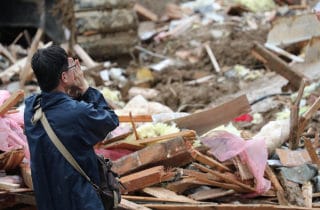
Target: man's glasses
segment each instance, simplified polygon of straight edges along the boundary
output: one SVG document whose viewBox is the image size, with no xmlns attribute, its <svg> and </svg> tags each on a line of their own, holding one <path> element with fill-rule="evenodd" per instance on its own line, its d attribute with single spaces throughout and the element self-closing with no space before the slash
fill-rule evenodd
<svg viewBox="0 0 320 210">
<path fill-rule="evenodd" d="M 69 70 L 77 66 L 75 65 L 77 64 L 72 64 L 74 65 L 68 66 L 67 70 Z"/>
</svg>

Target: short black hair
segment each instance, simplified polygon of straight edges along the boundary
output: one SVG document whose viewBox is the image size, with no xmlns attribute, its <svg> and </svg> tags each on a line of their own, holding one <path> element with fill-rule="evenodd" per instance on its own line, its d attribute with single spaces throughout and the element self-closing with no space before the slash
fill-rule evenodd
<svg viewBox="0 0 320 210">
<path fill-rule="evenodd" d="M 58 86 L 59 82 L 62 72 L 66 70 L 68 66 L 68 55 L 64 49 L 57 45 L 53 45 L 46 48 L 37 50 L 37 52 L 33 55 L 31 63 L 34 73 L 36 77 L 41 90 L 46 92 L 50 92 Z"/>
</svg>

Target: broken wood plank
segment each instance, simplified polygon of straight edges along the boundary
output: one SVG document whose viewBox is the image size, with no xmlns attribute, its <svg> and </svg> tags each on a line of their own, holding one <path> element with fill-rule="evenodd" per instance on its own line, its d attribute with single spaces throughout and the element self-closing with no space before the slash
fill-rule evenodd
<svg viewBox="0 0 320 210">
<path fill-rule="evenodd" d="M 144 206 L 149 207 L 153 209 L 166 210 L 181 210 L 179 209 L 188 210 L 200 210 L 198 209 L 205 210 L 310 210 L 310 208 L 299 207 L 295 206 L 284 206 L 265 204 L 226 204 L 206 203 L 202 203 L 198 204 L 144 204 Z"/>
<path fill-rule="evenodd" d="M 204 46 L 206 50 L 207 54 L 208 54 L 212 64 L 216 72 L 219 73 L 221 72 L 221 69 L 213 52 L 211 48 L 208 43 L 205 43 Z"/>
<path fill-rule="evenodd" d="M 196 160 L 203 164 L 207 165 L 213 168 L 217 168 L 221 171 L 232 171 L 226 166 L 225 166 L 219 162 L 215 160 L 214 159 L 207 156 L 192 148 L 191 147 L 190 152 L 191 156 Z"/>
<path fill-rule="evenodd" d="M 33 40 L 29 51 L 28 54 L 25 66 L 24 67 L 20 73 L 19 78 L 20 76 L 20 87 L 23 88 L 26 82 L 30 80 L 31 80 L 33 72 L 32 73 L 31 62 L 32 57 L 38 48 L 40 40 L 43 34 L 43 30 L 42 28 L 38 28 L 38 29 Z"/>
<path fill-rule="evenodd" d="M 173 200 L 177 202 L 190 203 L 196 203 L 198 202 L 192 199 L 182 195 L 178 195 L 174 192 L 164 188 L 160 187 L 149 187 L 142 189 L 142 191 L 147 194 L 151 195 L 158 198 L 165 199 L 169 199 Z"/>
<path fill-rule="evenodd" d="M 231 178 L 227 176 L 222 173 L 215 171 L 214 171 L 203 166 L 199 164 L 195 163 L 192 164 L 202 171 L 204 171 L 213 174 L 213 175 L 218 177 L 225 181 L 225 182 L 230 183 L 236 185 L 237 185 L 242 188 L 249 191 L 254 192 L 255 192 L 255 190 L 254 188 L 239 181 Z"/>
<path fill-rule="evenodd" d="M 176 200 L 178 199 L 164 198 L 153 197 L 139 196 L 123 195 L 122 194 L 122 198 L 124 198 L 128 200 L 134 201 L 149 202 L 168 202 L 181 203 L 185 203 L 184 201 Z"/>
<path fill-rule="evenodd" d="M 175 172 L 165 172 L 164 167 L 162 166 L 158 166 L 151 168 L 138 172 L 125 176 L 120 178 L 121 183 L 126 187 L 122 191 L 122 193 L 126 193 L 134 191 L 163 182 L 163 181 L 167 181 L 171 179 L 175 176 Z"/>
<path fill-rule="evenodd" d="M 139 144 L 146 144 L 153 143 L 159 141 L 167 140 L 172 139 L 179 137 L 186 137 L 190 139 L 193 138 L 194 141 L 196 138 L 196 133 L 194 131 L 190 130 L 185 130 L 175 133 L 164 135 L 156 137 L 154 137 L 143 139 L 138 141 Z"/>
<path fill-rule="evenodd" d="M 153 165 L 161 163 L 162 164 L 173 167 L 186 164 L 191 162 L 192 158 L 188 152 L 188 149 L 183 138 L 180 137 L 178 138 L 156 144 L 151 145 L 145 148 L 125 156 L 113 162 L 113 167 L 112 169 L 116 172 L 121 175 L 126 174 L 135 170 L 141 169 Z"/>
<path fill-rule="evenodd" d="M 304 59 L 300 57 L 290 53 L 275 45 L 269 43 L 265 43 L 265 45 L 264 46 L 269 49 L 273 51 L 290 59 L 293 61 L 298 62 L 304 62 Z"/>
<path fill-rule="evenodd" d="M 198 135 L 201 135 L 218 126 L 230 121 L 236 117 L 246 113 L 250 112 L 250 105 L 246 96 L 242 95 L 233 100 L 216 107 L 203 111 L 191 114 L 187 116 L 179 118 L 169 121 L 170 122 L 175 122 L 179 128 L 184 128 L 192 130 L 195 130 Z M 228 109 L 228 112 L 224 111 Z"/>
<path fill-rule="evenodd" d="M 300 141 L 300 137 L 301 133 L 299 133 L 299 109 L 301 98 L 302 98 L 306 82 L 306 81 L 304 78 L 301 82 L 298 93 L 297 97 L 295 100 L 295 101 L 291 107 L 290 118 L 290 125 L 289 144 L 289 148 L 292 150 L 298 149 Z"/>
<path fill-rule="evenodd" d="M 8 58 L 11 64 L 13 64 L 17 61 L 16 60 L 6 48 L 1 44 L 0 45 L 0 54 L 1 52 L 4 56 Z"/>
<path fill-rule="evenodd" d="M 292 167 L 302 165 L 311 162 L 311 160 L 307 150 L 296 150 L 294 151 L 286 149 L 281 149 L 277 148 L 276 150 L 276 154 L 279 156 L 281 164 L 284 166 L 288 167 Z"/>
<path fill-rule="evenodd" d="M 79 44 L 75 44 L 73 47 L 73 49 L 75 52 L 80 58 L 85 65 L 89 68 L 90 68 L 94 67 L 98 65 L 99 64 L 95 62 L 85 51 Z"/>
<path fill-rule="evenodd" d="M 183 179 L 178 181 L 167 183 L 169 184 L 165 187 L 168 189 L 179 194 L 180 194 L 189 189 L 194 187 L 206 185 L 206 183 L 198 180 L 196 178 L 190 177 L 186 177 L 188 178 L 183 178 Z"/>
<path fill-rule="evenodd" d="M 136 128 L 135 122 L 133 120 L 132 114 L 130 111 L 129 116 L 132 127 L 133 132 L 135 136 L 135 139 L 138 140 L 140 139 Z"/>
<path fill-rule="evenodd" d="M 234 194 L 236 192 L 233 190 L 226 190 L 218 188 L 213 188 L 215 189 L 207 189 L 199 191 L 188 196 L 191 198 L 197 201 L 201 201 L 211 199 L 220 198 L 218 197 L 223 197 L 225 196 Z"/>
<path fill-rule="evenodd" d="M 269 179 L 273 185 L 276 191 L 276 196 L 277 194 L 278 201 L 280 205 L 288 205 L 289 203 L 285 197 L 285 193 L 279 181 L 273 171 L 269 165 L 266 165 L 266 173 Z"/>
<path fill-rule="evenodd" d="M 151 209 L 142 205 L 137 204 L 133 202 L 126 200 L 128 199 L 122 198 L 120 203 L 119 206 L 121 208 L 129 210 L 151 210 Z"/>
<path fill-rule="evenodd" d="M 302 193 L 304 201 L 304 206 L 308 208 L 312 208 L 312 191 L 313 193 L 312 185 L 310 181 L 307 182 L 302 185 Z"/>
<path fill-rule="evenodd" d="M 150 115 L 135 115 L 133 116 L 132 116 L 132 120 L 135 122 L 153 122 L 152 116 Z M 119 122 L 125 123 L 126 122 L 131 122 L 131 118 L 130 116 L 126 116 L 127 115 L 123 116 L 118 116 L 119 120 Z"/>
<path fill-rule="evenodd" d="M 140 4 L 136 3 L 133 8 L 134 8 L 134 9 L 137 13 L 145 18 L 146 18 L 152 21 L 158 21 L 158 16 L 154 13 Z"/>
<path fill-rule="evenodd" d="M 22 90 L 18 90 L 10 96 L 0 107 L 0 116 L 3 116 L 5 114 L 14 106 L 22 99 L 24 98 L 24 91 Z"/>
<path fill-rule="evenodd" d="M 320 97 L 317 98 L 317 99 L 312 105 L 303 115 L 303 116 L 300 117 L 299 122 L 299 127 L 298 129 L 300 130 L 297 132 L 301 134 L 304 130 L 308 122 L 311 118 L 318 110 L 320 107 Z"/>
<path fill-rule="evenodd" d="M 310 157 L 312 161 L 312 163 L 316 164 L 319 171 L 320 167 L 320 160 L 314 147 L 313 146 L 313 145 L 310 139 L 306 139 L 305 137 L 304 141 L 306 150 L 307 150 Z"/>
<path fill-rule="evenodd" d="M 256 41 L 252 50 L 264 58 L 266 61 L 265 65 L 273 71 L 274 71 L 280 75 L 287 79 L 294 89 L 294 90 L 298 90 L 302 81 L 305 77 L 303 74 L 292 69 L 287 63 L 277 56 L 273 54 L 273 53 L 266 49 L 260 44 Z"/>
</svg>

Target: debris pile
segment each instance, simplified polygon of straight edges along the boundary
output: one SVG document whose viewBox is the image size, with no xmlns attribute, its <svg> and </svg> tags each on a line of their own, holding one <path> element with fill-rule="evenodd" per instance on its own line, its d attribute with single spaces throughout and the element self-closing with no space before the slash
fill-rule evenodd
<svg viewBox="0 0 320 210">
<path fill-rule="evenodd" d="M 66 43 L 61 44 L 73 55 L 79 58 L 86 77 L 92 86 L 100 90 L 119 116 L 120 126 L 95 147 L 95 152 L 113 160 L 113 169 L 118 173 L 123 184 L 121 207 L 125 209 L 253 209 L 303 209 L 320 208 L 319 161 L 319 109 L 320 105 L 319 38 L 320 23 L 311 11 L 315 1 L 246 0 L 224 1 L 213 0 L 177 1 L 137 1 L 124 0 L 118 1 L 93 1 L 75 0 L 74 12 L 77 42 L 69 49 Z M 27 51 L 15 41 L 8 46 L 0 45 L 0 79 L 3 89 L 0 93 L 0 198 L 3 208 L 22 203 L 29 206 L 35 206 L 28 156 L 28 147 L 23 131 L 23 98 L 40 90 L 30 68 L 30 59 L 36 49 L 50 45 L 52 41 L 43 42 L 44 30 L 39 27 Z M 122 54 L 130 52 L 130 60 L 111 59 L 112 53 Z"/>
</svg>

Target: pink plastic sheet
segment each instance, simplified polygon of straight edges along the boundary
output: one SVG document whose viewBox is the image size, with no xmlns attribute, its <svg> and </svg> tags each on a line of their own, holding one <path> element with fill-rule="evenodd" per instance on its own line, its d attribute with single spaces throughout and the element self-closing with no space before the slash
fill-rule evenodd
<svg viewBox="0 0 320 210">
<path fill-rule="evenodd" d="M 219 161 L 224 161 L 239 155 L 240 159 L 243 163 L 247 165 L 250 171 L 254 177 L 256 182 L 255 191 L 256 189 L 256 194 L 250 194 L 253 196 L 257 194 L 262 194 L 266 192 L 270 189 L 271 183 L 263 177 L 267 161 L 268 156 L 267 149 L 265 142 L 263 138 L 259 138 L 246 141 L 240 137 L 230 133 L 226 131 L 213 131 L 202 138 L 201 140 L 203 144 L 210 148 L 209 152 L 216 157 Z"/>
<path fill-rule="evenodd" d="M 24 136 L 23 127 L 24 123 L 23 118 L 23 113 L 19 112 L 17 113 L 11 114 L 7 114 L 1 117 L 0 118 L 0 150 L 5 152 L 17 149 L 23 148 L 25 152 L 25 156 L 29 161 L 30 157 L 27 140 L 25 134 Z M 0 105 L 1 105 L 10 97 L 10 93 L 6 90 L 0 90 Z"/>
</svg>

